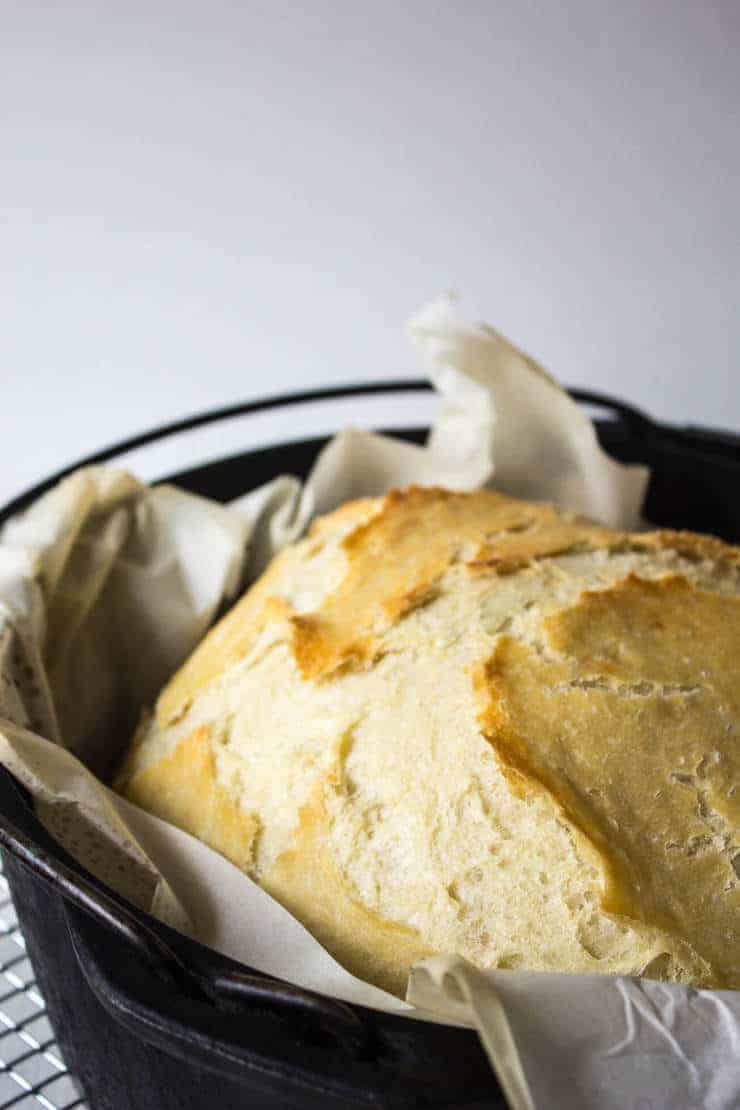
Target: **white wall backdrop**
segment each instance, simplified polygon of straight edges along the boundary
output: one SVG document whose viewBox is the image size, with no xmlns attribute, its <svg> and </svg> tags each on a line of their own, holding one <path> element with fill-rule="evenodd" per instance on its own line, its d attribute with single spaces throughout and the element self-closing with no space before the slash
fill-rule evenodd
<svg viewBox="0 0 740 1110">
<path fill-rule="evenodd" d="M 402 333 L 405 318 L 438 290 L 457 288 L 471 310 L 511 336 L 564 381 L 622 394 L 662 418 L 740 427 L 740 6 L 736 0 L 572 0 L 559 1 L 307 0 L 52 2 L 5 0 L 0 12 L 0 501 L 69 459 L 123 435 L 202 407 L 298 386 L 416 372 Z"/>
</svg>

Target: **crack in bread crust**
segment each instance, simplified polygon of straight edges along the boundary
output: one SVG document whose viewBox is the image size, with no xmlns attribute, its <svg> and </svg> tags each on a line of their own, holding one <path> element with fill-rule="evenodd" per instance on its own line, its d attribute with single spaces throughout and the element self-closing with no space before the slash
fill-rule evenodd
<svg viewBox="0 0 740 1110">
<path fill-rule="evenodd" d="M 740 776 L 737 743 L 725 727 L 740 715 L 733 660 L 740 656 L 740 598 L 725 598 L 693 589 L 685 579 L 670 576 L 651 583 L 632 576 L 607 590 L 584 593 L 577 604 L 544 620 L 550 647 L 560 658 L 543 660 L 526 645 L 504 637 L 477 677 L 483 731 L 520 788 L 544 788 L 556 799 L 566 816 L 602 857 L 606 882 L 603 905 L 606 911 L 631 916 L 684 939 L 712 966 L 715 986 L 735 982 L 739 971 L 737 933 L 740 898 L 731 861 L 739 847 L 734 837 L 740 820 L 740 805 L 727 793 Z M 593 681 L 594 673 L 640 687 L 640 697 L 624 697 L 621 686 Z M 675 766 L 687 767 L 688 775 L 676 784 Z M 559 690 L 557 715 L 548 691 Z M 645 779 L 656 789 L 646 796 Z M 692 784 L 694 799 L 684 789 Z"/>
<path fill-rule="evenodd" d="M 155 718 L 143 724 L 117 786 L 133 800 L 199 836 L 229 857 L 286 904 L 348 968 L 401 994 L 410 962 L 422 952 L 457 951 L 481 966 L 660 974 L 702 985 L 740 986 L 740 928 L 737 657 L 740 651 L 740 561 L 738 550 L 710 537 L 668 532 L 628 534 L 606 529 L 545 505 L 520 502 L 489 491 L 466 494 L 415 488 L 347 505 L 315 522 L 306 538 L 285 551 L 205 640 L 160 697 Z"/>
</svg>

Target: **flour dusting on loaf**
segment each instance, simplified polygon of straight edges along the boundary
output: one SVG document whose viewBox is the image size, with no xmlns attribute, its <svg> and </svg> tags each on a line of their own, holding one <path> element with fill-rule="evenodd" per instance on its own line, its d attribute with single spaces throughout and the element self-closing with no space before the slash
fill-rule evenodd
<svg viewBox="0 0 740 1110">
<path fill-rule="evenodd" d="M 175 675 L 133 743 L 116 785 L 129 799 L 197 836 L 245 870 L 294 913 L 351 972 L 403 995 L 410 964 L 434 952 L 459 953 L 482 967 L 643 974 L 709 986 L 740 987 L 740 551 L 710 537 L 668 532 L 623 534 L 547 506 L 515 500 L 487 490 L 467 494 L 414 488 L 348 504 L 315 522 L 306 538 L 283 552 Z"/>
</svg>

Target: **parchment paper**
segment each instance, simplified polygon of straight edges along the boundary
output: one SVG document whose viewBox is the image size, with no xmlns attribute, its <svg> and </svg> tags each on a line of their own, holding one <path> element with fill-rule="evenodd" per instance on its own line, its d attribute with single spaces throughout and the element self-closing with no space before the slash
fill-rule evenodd
<svg viewBox="0 0 740 1110">
<path fill-rule="evenodd" d="M 699 990 L 637 978 L 477 970 L 460 957 L 436 957 L 413 968 L 408 995 L 414 1003 L 476 1025 L 512 1109 L 594 1107 L 603 1110 L 673 1110 L 690 1107 L 699 1110 L 728 1110 L 739 1106 L 740 992 Z"/>
<path fill-rule="evenodd" d="M 337 997 L 409 1015 L 476 1026 L 513 1106 L 693 1106 L 732 1107 L 740 1103 L 740 1083 L 716 1062 L 740 1046 L 740 995 L 690 991 L 618 980 L 503 972 L 483 975 L 454 957 L 425 964 L 411 978 L 409 1005 L 346 973 L 288 913 L 236 868 L 195 839 L 122 800 L 103 785 L 128 741 L 139 714 L 196 644 L 220 608 L 262 569 L 275 551 L 301 534 L 311 517 L 351 498 L 414 482 L 467 490 L 488 483 L 519 496 L 556 501 L 604 522 L 627 528 L 637 526 L 647 480 L 645 468 L 621 466 L 600 451 L 592 423 L 543 370 L 490 328 L 465 324 L 451 298 L 440 298 L 411 321 L 408 334 L 443 401 L 441 414 L 424 448 L 349 427 L 325 447 L 305 485 L 286 475 L 224 507 L 167 486 L 149 487 L 113 468 L 91 468 L 74 474 L 0 532 L 0 759 L 33 793 L 40 818 L 78 860 L 134 903 L 199 940 L 255 968 Z M 604 1102 L 610 1084 L 623 1089 Z"/>
</svg>

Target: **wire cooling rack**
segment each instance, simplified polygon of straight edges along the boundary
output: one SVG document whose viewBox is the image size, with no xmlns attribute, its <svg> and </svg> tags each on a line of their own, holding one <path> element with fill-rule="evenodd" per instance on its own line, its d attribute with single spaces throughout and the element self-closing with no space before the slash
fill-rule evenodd
<svg viewBox="0 0 740 1110">
<path fill-rule="evenodd" d="M 6 880 L 2 872 L 2 861 L 0 857 L 0 1110 L 37 1110 L 40 1106 L 48 1110 L 87 1110 L 87 1105 L 81 1097 L 65 1065 L 47 1016 L 44 1000 L 37 987 Z"/>
</svg>

